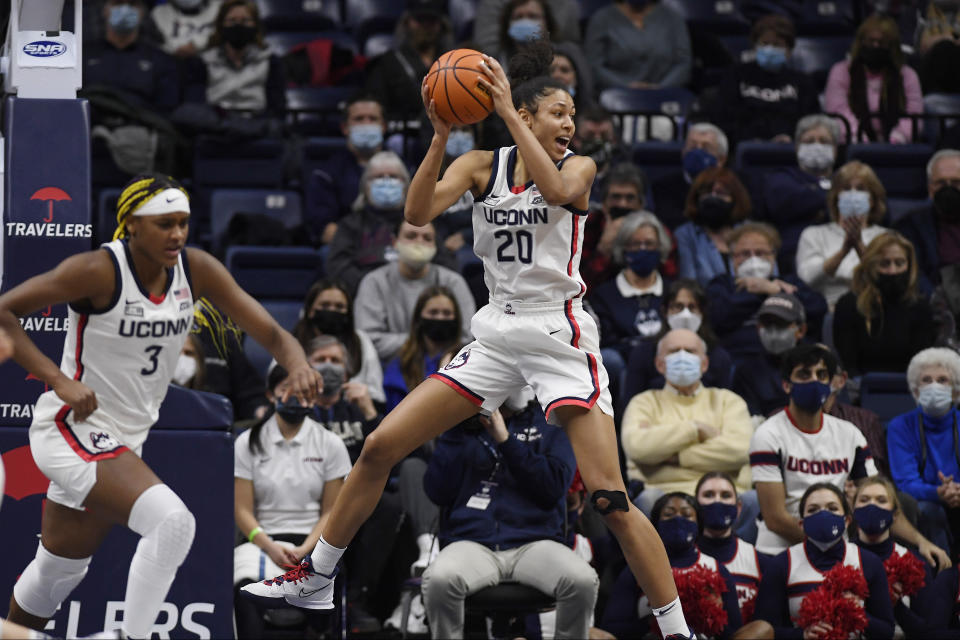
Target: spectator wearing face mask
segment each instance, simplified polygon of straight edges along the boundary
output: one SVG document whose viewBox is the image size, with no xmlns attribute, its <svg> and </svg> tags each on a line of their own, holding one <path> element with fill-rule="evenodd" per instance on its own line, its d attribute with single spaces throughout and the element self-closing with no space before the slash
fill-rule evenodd
<svg viewBox="0 0 960 640">
<path fill-rule="evenodd" d="M 678 273 L 680 277 L 694 279 L 706 286 L 716 275 L 727 273 L 730 248 L 727 238 L 734 226 L 750 216 L 752 209 L 751 199 L 745 188 L 732 170 L 714 166 L 701 172 L 691 186 L 687 196 L 684 214 L 689 221 L 676 230 L 678 261 Z"/>
<path fill-rule="evenodd" d="M 817 110 L 817 92 L 811 79 L 805 74 L 790 67 L 789 63 L 796 35 L 793 23 L 786 16 L 771 14 L 760 17 L 751 28 L 751 41 L 754 51 L 753 60 L 734 65 L 721 82 L 718 104 L 721 110 L 717 122 L 736 141 L 759 140 L 789 143 L 800 116 Z"/>
<path fill-rule="evenodd" d="M 361 177 L 372 157 L 382 151 L 386 124 L 383 105 L 370 93 L 357 93 L 347 101 L 342 114 L 341 131 L 346 141 L 346 148 L 331 151 L 326 161 L 314 169 L 305 186 L 306 203 L 305 222 L 314 238 L 316 244 L 326 244 L 331 242 L 336 232 L 339 221 L 350 213 L 360 191 Z"/>
<path fill-rule="evenodd" d="M 855 268 L 852 289 L 838 301 L 834 318 L 834 339 L 842 362 L 851 377 L 874 371 L 900 372 L 905 370 L 912 357 L 921 350 L 934 344 L 933 312 L 928 301 L 917 291 L 917 267 L 913 247 L 904 237 L 894 231 L 878 236 L 867 245 L 859 265 Z"/>
<path fill-rule="evenodd" d="M 906 237 L 912 244 L 916 252 L 917 264 L 923 284 L 935 286 L 944 282 L 943 273 L 957 273 L 960 262 L 960 150 L 942 149 L 932 156 L 927 165 L 927 177 L 928 195 L 932 202 L 913 210 L 894 224 L 894 228 Z M 950 276 L 947 281 L 956 282 L 955 276 Z"/>
<path fill-rule="evenodd" d="M 795 297 L 801 302 L 803 315 L 800 323 L 811 327 L 810 336 L 817 340 L 827 308 L 824 298 L 794 275 L 779 277 L 776 258 L 780 243 L 780 236 L 773 227 L 764 223 L 746 222 L 729 233 L 727 240 L 730 251 L 730 273 L 719 274 L 711 280 L 707 288 L 707 296 L 710 301 L 713 326 L 723 345 L 738 364 L 743 358 L 759 354 L 765 349 L 769 352 L 768 343 L 774 335 L 768 330 L 760 330 L 758 342 L 757 316 L 766 300 L 781 293 Z M 786 334 L 782 331 L 783 337 L 777 344 L 781 347 Z M 794 346 L 790 344 L 780 351 Z"/>
<path fill-rule="evenodd" d="M 198 336 L 191 333 L 186 338 L 175 368 L 172 380 L 174 384 L 190 389 L 205 390 L 205 365 L 203 357 L 203 346 Z"/>
<path fill-rule="evenodd" d="M 494 20 L 498 27 L 498 36 L 496 44 L 490 49 L 484 49 L 485 53 L 495 57 L 504 65 L 525 43 L 539 39 L 553 40 L 551 34 L 558 30 L 558 23 L 555 18 L 551 4 L 546 0 L 507 0 Z"/>
<path fill-rule="evenodd" d="M 550 76 L 566 85 L 568 91 L 574 99 L 574 103 L 579 111 L 594 104 L 596 100 L 592 72 L 581 49 L 576 44 L 567 42 L 554 43 L 554 57 L 550 69 Z"/>
<path fill-rule="evenodd" d="M 386 362 L 397 356 L 409 336 L 414 307 L 420 295 L 426 288 L 441 286 L 452 291 L 462 315 L 462 326 L 457 338 L 464 342 L 471 341 L 470 320 L 476 310 L 474 299 L 464 278 L 458 272 L 430 262 L 437 250 L 433 224 L 429 223 L 419 228 L 405 221 L 398 223 L 394 245 L 398 259 L 368 273 L 361 281 L 354 305 L 357 326 L 371 337 L 381 360 Z"/>
<path fill-rule="evenodd" d="M 384 385 L 387 398 L 386 409 L 388 413 L 411 391 L 427 377 L 438 370 L 443 359 L 458 348 L 463 327 L 463 317 L 454 293 L 444 286 L 432 285 L 423 289 L 417 299 L 412 312 L 409 332 L 396 357 L 386 364 L 384 372 Z"/>
<path fill-rule="evenodd" d="M 474 23 L 473 39 L 479 49 L 494 57 L 503 57 L 499 46 L 502 40 L 500 19 L 510 0 L 480 0 L 477 4 L 476 15 Z M 552 43 L 569 42 L 577 42 L 581 41 L 580 24 L 580 8 L 575 0 L 545 0 L 555 21 L 555 28 L 550 33 L 550 39 Z M 515 29 L 514 33 L 519 35 L 522 31 Z"/>
<path fill-rule="evenodd" d="M 613 4 L 597 9 L 588 21 L 585 39 L 585 51 L 593 66 L 594 76 L 600 89 L 614 88 L 638 88 L 649 89 L 684 86 L 690 81 L 692 61 L 690 38 L 683 18 L 672 9 L 657 0 L 618 0 Z"/>
<path fill-rule="evenodd" d="M 158 4 L 151 11 L 152 18 L 162 36 L 162 48 L 166 53 L 180 57 L 189 57 L 198 55 L 206 46 L 213 32 L 215 20 L 222 0 L 172 0 L 164 4 Z"/>
<path fill-rule="evenodd" d="M 298 564 L 319 538 L 322 523 L 337 497 L 350 467 L 350 458 L 343 441 L 332 431 L 310 417 L 312 408 L 301 406 L 294 395 L 283 401 L 278 387 L 288 375 L 278 364 L 268 376 L 267 396 L 274 408 L 270 415 L 239 436 L 235 443 L 235 517 L 237 527 L 247 541 L 234 549 L 234 584 L 236 591 L 245 584 L 265 579 L 283 572 L 280 567 Z M 248 598 L 234 597 L 238 638 L 263 638 L 263 613 Z"/>
<path fill-rule="evenodd" d="M 833 118 L 820 114 L 804 116 L 797 124 L 795 135 L 797 166 L 772 169 L 764 174 L 758 217 L 773 224 L 779 231 L 782 239 L 782 245 L 778 255 L 778 264 L 782 274 L 796 273 L 796 253 L 800 235 L 804 229 L 812 224 L 823 222 L 827 216 L 827 194 L 830 188 L 839 137 L 839 126 Z"/>
<path fill-rule="evenodd" d="M 705 291 L 697 282 L 687 279 L 681 279 L 673 282 L 666 288 L 662 303 L 661 315 L 665 320 L 657 340 L 672 329 L 687 329 L 697 334 L 707 344 L 708 367 L 701 380 L 705 387 L 731 388 L 734 367 L 730 355 L 720 346 L 707 314 L 707 299 Z M 623 385 L 620 392 L 621 408 L 634 396 L 649 389 L 659 389 L 664 387 L 665 379 L 656 366 L 657 345 L 655 340 L 647 340 L 634 347 L 628 356 Z"/>
<path fill-rule="evenodd" d="M 648 515 L 657 498 L 671 491 L 694 492 L 697 481 L 704 472 L 717 470 L 725 471 L 736 477 L 742 488 L 748 488 L 749 482 L 747 459 L 752 425 L 745 401 L 731 391 L 702 386 L 701 379 L 708 366 L 705 342 L 688 328 L 669 331 L 658 343 L 656 367 L 666 378 L 665 388 L 645 391 L 632 398 L 626 407 L 621 424 L 621 441 L 628 463 L 628 477 L 644 480 L 644 489 L 633 502 Z"/>
<path fill-rule="evenodd" d="M 876 13 L 863 21 L 856 32 L 849 59 L 836 63 L 830 71 L 825 88 L 825 111 L 838 114 L 846 120 L 855 139 L 875 142 L 908 143 L 913 139 L 911 119 L 901 117 L 902 113 L 923 114 L 923 97 L 918 76 L 914 70 L 904 63 L 899 30 L 896 21 L 890 16 Z"/>
<path fill-rule="evenodd" d="M 330 279 L 321 279 L 312 285 L 305 297 L 300 319 L 291 332 L 305 349 L 311 340 L 321 335 L 334 336 L 342 342 L 347 352 L 347 366 L 353 373 L 352 382 L 366 385 L 371 398 L 381 406 L 385 402 L 382 367 L 373 342 L 367 333 L 355 327 L 354 306 L 344 284 Z"/>
<path fill-rule="evenodd" d="M 887 426 L 887 441 L 892 475 L 898 489 L 908 493 L 918 500 L 920 514 L 919 529 L 940 547 L 957 549 L 956 539 L 960 531 L 960 457 L 958 453 L 957 401 L 960 396 L 960 357 L 955 351 L 944 348 L 928 348 L 916 354 L 911 360 L 907 370 L 908 385 L 919 407 L 892 419 Z"/>
<path fill-rule="evenodd" d="M 597 166 L 597 173 L 593 183 L 590 198 L 590 206 L 592 210 L 602 206 L 604 198 L 604 189 L 607 184 L 613 184 L 613 175 L 616 170 L 630 163 L 629 149 L 618 143 L 618 130 L 611 114 L 601 106 L 594 104 L 578 110 L 575 116 L 575 129 L 571 144 L 578 154 L 591 157 Z M 642 200 L 646 197 L 646 182 L 645 178 L 639 193 L 641 205 L 630 206 L 628 210 L 642 209 Z M 588 229 L 592 218 L 588 218 Z"/>
<path fill-rule="evenodd" d="M 920 57 L 918 68 L 920 80 L 925 93 L 957 93 L 960 89 L 960 83 L 955 72 L 960 61 L 960 0 L 929 0 L 925 3 L 917 3 L 917 21 L 915 33 L 915 49 Z M 921 7 L 926 4 L 925 12 Z"/>
<path fill-rule="evenodd" d="M 789 397 L 783 389 L 780 373 L 781 357 L 806 336 L 808 326 L 803 305 L 796 296 L 786 293 L 777 293 L 766 298 L 757 310 L 755 323 L 752 328 L 763 348 L 762 352 L 743 357 L 738 363 L 734 375 L 733 390 L 746 401 L 751 415 L 769 416 L 788 405 Z"/>
<path fill-rule="evenodd" d="M 807 227 L 800 235 L 797 253 L 797 275 L 809 286 L 823 295 L 832 310 L 840 297 L 849 290 L 855 268 L 859 263 L 866 245 L 888 230 L 878 224 L 886 213 L 886 192 L 876 175 L 869 166 L 858 161 L 850 161 L 835 172 L 827 199 L 827 208 L 831 222 Z"/>
<path fill-rule="evenodd" d="M 707 122 L 692 124 L 688 129 L 682 153 L 681 165 L 676 172 L 666 174 L 652 182 L 653 209 L 668 228 L 674 230 L 686 222 L 686 203 L 690 186 L 703 170 L 715 167 L 725 167 L 728 157 L 729 146 L 727 137 L 723 131 L 715 125 Z"/>
</svg>

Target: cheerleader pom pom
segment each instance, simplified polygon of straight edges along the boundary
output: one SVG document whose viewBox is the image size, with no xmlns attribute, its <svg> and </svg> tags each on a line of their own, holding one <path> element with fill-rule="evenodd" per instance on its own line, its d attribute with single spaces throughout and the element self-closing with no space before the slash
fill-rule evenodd
<svg viewBox="0 0 960 640">
<path fill-rule="evenodd" d="M 901 555 L 894 552 L 884 562 L 892 602 L 896 603 L 900 597 L 915 595 L 925 584 L 926 573 L 923 565 L 920 560 L 910 553 Z M 894 592 L 894 586 L 898 582 L 901 588 L 899 596 Z"/>
<path fill-rule="evenodd" d="M 726 583 L 718 572 L 699 565 L 686 569 L 673 568 L 673 574 L 679 596 L 684 608 L 684 614 L 688 623 L 696 633 L 708 636 L 718 636 L 728 624 L 728 617 L 723 605 L 721 594 L 727 591 Z"/>
<path fill-rule="evenodd" d="M 796 621 L 798 628 L 805 629 L 817 623 L 826 623 L 833 628 L 819 640 L 845 640 L 866 630 L 868 621 L 861 602 L 870 594 L 863 573 L 858 569 L 844 565 L 838 565 L 825 574 L 823 583 L 803 599 Z"/>
</svg>

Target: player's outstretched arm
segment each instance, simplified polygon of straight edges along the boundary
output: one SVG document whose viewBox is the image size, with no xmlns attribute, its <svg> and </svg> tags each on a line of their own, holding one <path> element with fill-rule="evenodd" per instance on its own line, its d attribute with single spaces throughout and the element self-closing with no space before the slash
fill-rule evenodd
<svg viewBox="0 0 960 640">
<path fill-rule="evenodd" d="M 245 331 L 273 355 L 277 362 L 289 372 L 288 380 L 283 384 L 282 399 L 286 400 L 290 395 L 295 395 L 303 405 L 312 404 L 322 387 L 322 380 L 319 375 L 309 364 L 302 348 L 296 339 L 281 327 L 260 303 L 242 289 L 222 264 L 208 253 L 197 248 L 186 248 L 193 281 L 195 298 L 206 297 L 221 309 Z"/>
<path fill-rule="evenodd" d="M 56 364 L 35 345 L 20 325 L 19 318 L 54 305 L 71 302 L 97 308 L 108 306 L 116 285 L 113 263 L 104 250 L 96 250 L 69 257 L 52 270 L 33 277 L 0 296 L 0 327 L 6 331 L 12 341 L 14 361 L 55 391 L 59 397 L 73 409 L 76 420 L 82 421 L 98 407 L 94 392 L 78 381 L 66 377 Z"/>
</svg>

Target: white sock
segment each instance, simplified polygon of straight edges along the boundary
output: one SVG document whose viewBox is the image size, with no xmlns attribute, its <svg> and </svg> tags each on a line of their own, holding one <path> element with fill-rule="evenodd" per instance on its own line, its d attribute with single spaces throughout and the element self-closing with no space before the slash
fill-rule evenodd
<svg viewBox="0 0 960 640">
<path fill-rule="evenodd" d="M 153 562 L 141 553 L 135 553 L 130 566 L 124 606 L 123 631 L 130 638 L 147 638 L 176 574 L 177 567 L 165 567 Z"/>
<path fill-rule="evenodd" d="M 336 567 L 346 548 L 339 548 L 332 545 L 325 541 L 321 534 L 321 536 L 311 555 L 314 570 L 323 575 L 330 575 Z"/>
<path fill-rule="evenodd" d="M 652 609 L 663 636 L 665 637 L 672 634 L 679 634 L 686 638 L 690 635 L 690 631 L 684 617 L 681 603 L 678 596 L 675 600 L 662 607 Z"/>
</svg>

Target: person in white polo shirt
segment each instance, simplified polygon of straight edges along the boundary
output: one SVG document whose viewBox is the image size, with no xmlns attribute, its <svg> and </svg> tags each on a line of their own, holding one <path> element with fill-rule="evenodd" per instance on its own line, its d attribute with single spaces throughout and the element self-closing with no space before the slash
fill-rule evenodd
<svg viewBox="0 0 960 640">
<path fill-rule="evenodd" d="M 313 407 L 303 407 L 293 396 L 284 404 L 275 393 L 276 386 L 288 376 L 283 367 L 275 366 L 268 375 L 267 396 L 274 404 L 274 412 L 263 421 L 241 434 L 235 442 L 235 518 L 237 527 L 247 540 L 234 550 L 234 586 L 238 589 L 245 584 L 283 573 L 285 565 L 299 566 L 301 558 L 311 551 L 319 538 L 321 525 L 335 500 L 351 467 L 350 457 L 342 439 L 307 416 L 313 411 Z M 240 638 L 262 638 L 263 624 L 261 612 L 247 599 L 235 598 L 237 631 Z"/>
<path fill-rule="evenodd" d="M 876 475 L 877 470 L 862 432 L 850 422 L 825 414 L 822 408 L 831 391 L 830 382 L 838 368 L 837 358 L 821 345 L 800 345 L 785 353 L 780 361 L 783 386 L 789 397 L 789 406 L 762 423 L 753 435 L 750 446 L 750 465 L 760 507 L 756 548 L 762 553 L 774 555 L 804 540 L 798 508 L 800 500 L 807 488 L 816 483 L 831 483 L 843 492 L 848 481 Z M 949 566 L 948 554 L 925 539 L 905 518 L 897 516 L 891 531 L 896 537 L 915 546 L 928 562 L 941 568 Z"/>
</svg>

